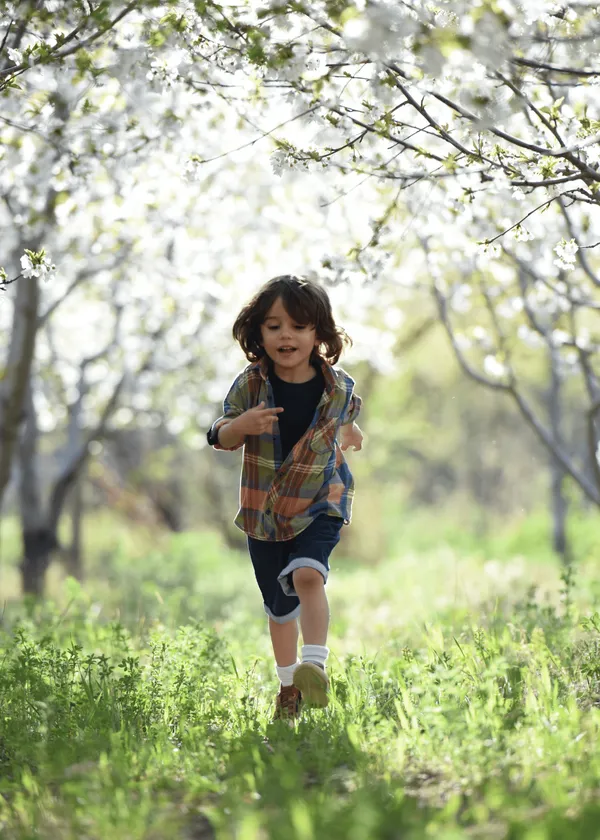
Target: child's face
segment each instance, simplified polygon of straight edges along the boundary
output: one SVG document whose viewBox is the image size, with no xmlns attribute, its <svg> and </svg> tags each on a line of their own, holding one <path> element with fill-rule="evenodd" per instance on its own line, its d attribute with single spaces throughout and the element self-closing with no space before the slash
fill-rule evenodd
<svg viewBox="0 0 600 840">
<path fill-rule="evenodd" d="M 288 315 L 281 298 L 277 298 L 267 313 L 261 327 L 262 343 L 267 354 L 274 362 L 278 366 L 285 371 L 309 369 L 309 361 L 313 348 L 319 345 L 314 327 L 296 322 Z"/>
</svg>

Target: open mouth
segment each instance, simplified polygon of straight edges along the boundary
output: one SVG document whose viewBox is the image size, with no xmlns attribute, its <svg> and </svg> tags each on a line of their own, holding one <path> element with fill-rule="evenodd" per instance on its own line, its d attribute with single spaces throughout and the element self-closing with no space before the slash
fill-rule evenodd
<svg viewBox="0 0 600 840">
<path fill-rule="evenodd" d="M 295 352 L 296 352 L 296 348 L 292 347 L 281 347 L 283 348 L 278 348 L 278 353 L 284 355 L 290 355 Z"/>
</svg>

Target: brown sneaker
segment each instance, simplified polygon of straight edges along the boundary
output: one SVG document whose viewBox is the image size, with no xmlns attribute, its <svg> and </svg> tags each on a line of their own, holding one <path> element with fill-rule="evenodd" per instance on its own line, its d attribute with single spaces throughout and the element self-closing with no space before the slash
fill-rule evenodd
<svg viewBox="0 0 600 840">
<path fill-rule="evenodd" d="M 329 684 L 329 680 L 323 668 L 311 662 L 304 662 L 297 667 L 294 673 L 294 686 L 299 689 L 305 701 L 314 706 L 321 707 L 326 707 L 329 701 L 328 696 Z"/>
<path fill-rule="evenodd" d="M 281 686 L 280 691 L 276 699 L 276 706 L 273 720 L 284 719 L 291 721 L 296 719 L 299 715 L 302 701 L 302 694 L 295 685 L 290 686 Z"/>
</svg>

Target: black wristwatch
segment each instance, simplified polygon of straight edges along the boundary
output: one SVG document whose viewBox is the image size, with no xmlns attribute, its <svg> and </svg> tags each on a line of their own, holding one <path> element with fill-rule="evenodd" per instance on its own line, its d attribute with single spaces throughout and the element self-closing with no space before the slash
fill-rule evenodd
<svg viewBox="0 0 600 840">
<path fill-rule="evenodd" d="M 218 429 L 215 429 L 214 424 L 207 433 L 207 441 L 209 445 L 213 446 L 219 443 L 218 436 Z"/>
</svg>

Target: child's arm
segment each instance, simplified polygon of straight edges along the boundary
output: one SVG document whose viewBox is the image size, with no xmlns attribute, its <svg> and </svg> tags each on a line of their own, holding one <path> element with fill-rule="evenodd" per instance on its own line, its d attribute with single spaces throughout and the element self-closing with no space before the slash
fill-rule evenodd
<svg viewBox="0 0 600 840">
<path fill-rule="evenodd" d="M 263 401 L 257 406 L 250 409 L 230 421 L 225 421 L 223 425 L 219 424 L 218 431 L 219 442 L 223 448 L 232 448 L 241 444 L 245 439 L 247 435 L 259 435 L 265 432 L 271 432 L 273 428 L 273 423 L 277 421 L 277 415 L 283 411 L 283 407 L 266 408 Z"/>
<path fill-rule="evenodd" d="M 235 419 L 243 414 L 248 407 L 249 395 L 246 376 L 242 373 L 235 379 L 228 392 L 223 404 L 223 415 L 214 422 L 207 435 L 208 441 L 216 450 L 234 450 L 240 448 L 244 443 L 244 437 L 224 433 L 221 438 L 222 430 Z"/>
<path fill-rule="evenodd" d="M 363 434 L 355 421 L 359 414 L 362 406 L 362 399 L 353 391 L 354 382 L 348 375 L 347 380 L 348 386 L 351 390 L 350 396 L 341 421 L 341 425 L 339 434 L 340 440 L 340 446 L 343 452 L 352 446 L 356 452 L 362 450 Z"/>
<path fill-rule="evenodd" d="M 277 415 L 282 412 L 284 408 L 265 408 L 265 403 L 261 402 L 258 406 L 246 409 L 248 396 L 238 378 L 233 384 L 224 402 L 224 415 L 215 422 L 209 432 L 209 442 L 217 449 L 232 451 L 239 448 L 244 444 L 247 435 L 259 435 L 267 431 L 272 431 L 273 424 L 277 419 Z"/>
<path fill-rule="evenodd" d="M 217 421 L 214 425 L 216 440 L 215 448 L 233 450 L 239 448 L 245 441 L 245 436 L 236 425 L 236 421 L 240 417 L 232 419 L 224 419 Z"/>
</svg>

